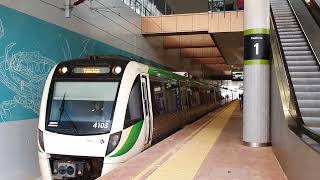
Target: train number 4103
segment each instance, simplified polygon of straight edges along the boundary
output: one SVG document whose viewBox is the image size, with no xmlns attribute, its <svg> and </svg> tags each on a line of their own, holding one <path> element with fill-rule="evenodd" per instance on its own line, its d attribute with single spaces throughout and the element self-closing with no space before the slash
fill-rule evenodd
<svg viewBox="0 0 320 180">
<path fill-rule="evenodd" d="M 94 123 L 92 127 L 94 128 L 105 129 L 103 128 L 108 128 L 109 126 L 109 124 L 107 123 L 103 123 L 97 122 L 95 123 Z"/>
</svg>

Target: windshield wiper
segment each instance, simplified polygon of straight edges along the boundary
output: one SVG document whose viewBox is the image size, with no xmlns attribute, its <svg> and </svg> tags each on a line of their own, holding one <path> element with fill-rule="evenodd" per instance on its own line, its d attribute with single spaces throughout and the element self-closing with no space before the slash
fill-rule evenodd
<svg viewBox="0 0 320 180">
<path fill-rule="evenodd" d="M 68 122 L 69 121 L 71 123 L 73 131 L 76 133 L 74 134 L 78 134 L 78 130 L 74 122 L 72 121 L 67 113 L 66 111 L 65 113 L 65 98 L 66 94 L 65 92 L 59 109 L 60 113 L 58 121 L 58 126 L 60 122 L 63 115 L 64 115 Z"/>
<path fill-rule="evenodd" d="M 78 131 L 77 127 L 74 122 L 75 121 L 72 121 L 66 111 L 64 114 L 64 115 L 68 122 L 70 122 L 72 126 L 72 128 L 76 135 L 79 134 Z"/>
<path fill-rule="evenodd" d="M 58 125 L 60 123 L 62 116 L 65 110 L 64 108 L 65 104 L 65 97 L 66 93 L 64 93 L 64 95 L 59 109 L 60 113 L 58 121 Z"/>
</svg>

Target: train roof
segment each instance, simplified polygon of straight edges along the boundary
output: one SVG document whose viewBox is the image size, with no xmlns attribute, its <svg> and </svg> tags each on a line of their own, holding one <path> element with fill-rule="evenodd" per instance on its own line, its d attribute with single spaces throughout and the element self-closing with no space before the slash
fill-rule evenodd
<svg viewBox="0 0 320 180">
<path fill-rule="evenodd" d="M 126 66 L 130 61 L 134 61 L 135 60 L 127 57 L 113 55 L 109 55 L 107 56 L 91 56 L 83 58 L 75 59 L 62 62 L 57 65 L 60 66 L 68 65 L 72 64 L 73 66 L 82 65 L 92 65 L 93 61 L 96 65 L 104 65 L 117 64 L 121 64 Z M 190 79 L 184 76 L 182 76 L 172 72 L 147 65 L 149 67 L 148 74 L 158 76 L 158 77 L 162 77 L 168 79 L 177 80 L 188 81 L 194 86 L 209 86 L 209 84 L 205 82 L 197 81 L 199 80 Z"/>
<path fill-rule="evenodd" d="M 149 67 L 148 74 L 162 77 L 176 80 L 188 80 L 188 78 L 184 76 L 179 75 L 172 72 L 157 68 L 150 66 Z"/>
<path fill-rule="evenodd" d="M 94 62 L 96 66 L 97 65 L 109 65 L 114 63 L 119 64 L 127 65 L 131 60 L 131 59 L 121 56 L 91 56 L 87 57 L 81 58 L 69 60 L 68 61 L 64 61 L 58 64 L 58 66 L 65 65 L 69 65 L 71 64 L 75 66 L 80 65 L 92 65 Z"/>
<path fill-rule="evenodd" d="M 149 66 L 148 74 L 158 76 L 165 78 L 176 80 L 188 81 L 190 82 L 192 86 L 211 86 L 208 83 L 199 81 L 197 80 L 191 79 L 184 76 L 179 75 L 175 73 L 161 69 Z"/>
</svg>

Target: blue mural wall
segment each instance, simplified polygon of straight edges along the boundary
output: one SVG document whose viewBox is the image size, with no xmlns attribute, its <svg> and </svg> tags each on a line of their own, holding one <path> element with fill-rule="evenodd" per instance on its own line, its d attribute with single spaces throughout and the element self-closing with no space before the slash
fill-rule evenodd
<svg viewBox="0 0 320 180">
<path fill-rule="evenodd" d="M 133 54 L 92 39 L 58 26 L 20 12 L 1 5 L 0 6 L 0 122 L 12 121 L 37 118 L 42 94 L 42 90 L 47 76 L 52 67 L 57 63 L 64 60 L 92 55 L 108 55 L 112 54 L 121 55 L 129 57 L 133 57 L 136 61 L 146 64 L 162 68 L 160 65 Z"/>
</svg>

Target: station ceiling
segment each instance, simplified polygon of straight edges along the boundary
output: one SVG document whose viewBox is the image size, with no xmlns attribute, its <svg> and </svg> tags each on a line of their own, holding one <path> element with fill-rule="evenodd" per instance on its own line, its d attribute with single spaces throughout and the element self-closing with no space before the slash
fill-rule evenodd
<svg viewBox="0 0 320 180">
<path fill-rule="evenodd" d="M 163 48 L 168 49 L 180 49 L 180 57 L 189 61 L 196 67 L 201 67 L 202 72 L 206 78 L 215 79 L 230 79 L 232 70 L 242 70 L 244 61 L 243 60 L 243 11 L 233 11 L 235 12 L 196 13 L 182 14 L 166 15 L 160 16 L 142 17 L 142 34 L 146 36 L 159 36 L 163 37 Z"/>
<path fill-rule="evenodd" d="M 221 53 L 223 56 L 227 64 L 234 65 L 234 67 L 238 67 L 243 65 L 244 61 L 243 59 L 244 55 L 244 49 L 243 42 L 244 44 L 243 37 L 244 37 L 243 32 L 233 32 L 231 33 L 216 33 L 214 34 L 214 38 L 220 49 Z"/>
</svg>

